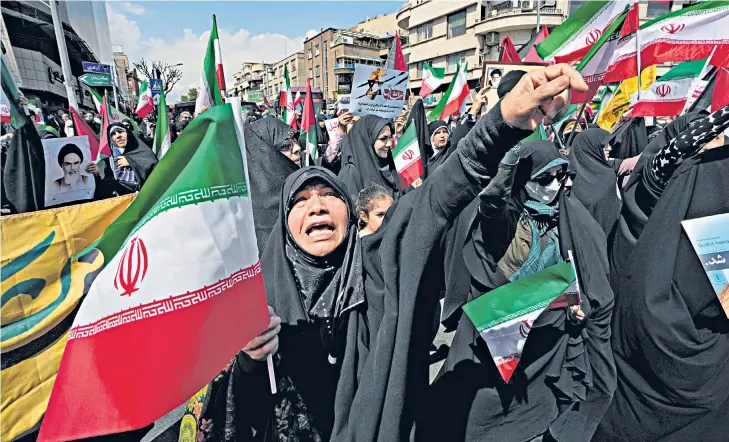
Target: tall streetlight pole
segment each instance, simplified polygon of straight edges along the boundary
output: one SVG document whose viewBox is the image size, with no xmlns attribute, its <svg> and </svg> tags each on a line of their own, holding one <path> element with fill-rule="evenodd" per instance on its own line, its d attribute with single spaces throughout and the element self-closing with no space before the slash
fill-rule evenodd
<svg viewBox="0 0 729 442">
<path fill-rule="evenodd" d="M 50 5 L 55 34 L 58 47 L 61 64 L 69 105 L 70 106 L 78 110 L 78 105 L 73 87 L 71 82 L 73 78 L 70 67 L 62 21 L 58 12 L 58 7 L 55 1 L 49 1 Z"/>
</svg>

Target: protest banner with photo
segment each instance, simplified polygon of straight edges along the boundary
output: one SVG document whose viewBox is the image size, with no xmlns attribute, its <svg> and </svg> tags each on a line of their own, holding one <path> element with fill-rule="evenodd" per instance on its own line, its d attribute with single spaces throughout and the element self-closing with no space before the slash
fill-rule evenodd
<svg viewBox="0 0 729 442">
<path fill-rule="evenodd" d="M 89 141 L 87 136 L 77 136 L 65 138 L 47 139 L 42 140 L 45 155 L 46 173 L 45 206 L 50 207 L 65 203 L 83 200 L 89 200 L 93 198 L 96 185 L 94 176 L 86 171 L 88 164 L 92 162 Z"/>
<path fill-rule="evenodd" d="M 400 115 L 403 106 L 408 84 L 408 73 L 390 69 L 357 64 L 354 71 L 351 99 L 351 110 L 354 115 L 364 115 L 373 114 L 383 118 L 392 119 Z"/>
<path fill-rule="evenodd" d="M 337 117 L 333 119 L 325 120 L 324 123 L 332 145 L 337 146 L 343 137 L 343 134 L 339 130 L 339 121 Z"/>
<path fill-rule="evenodd" d="M 1 217 L 0 222 L 2 257 L 0 264 L 3 276 L 0 350 L 2 359 L 2 380 L 0 420 L 0 440 L 13 440 L 37 427 L 45 412 L 77 306 L 89 289 L 94 274 L 101 269 L 103 259 L 96 249 L 84 254 L 84 249 L 101 237 L 104 231 L 133 201 L 136 194 L 66 207 Z"/>
</svg>

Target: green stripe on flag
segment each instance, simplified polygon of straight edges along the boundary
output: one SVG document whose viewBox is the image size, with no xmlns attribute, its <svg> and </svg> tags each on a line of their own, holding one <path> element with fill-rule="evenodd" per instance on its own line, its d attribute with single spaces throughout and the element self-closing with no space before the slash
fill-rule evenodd
<svg viewBox="0 0 729 442">
<path fill-rule="evenodd" d="M 706 63 L 706 59 L 701 59 L 699 60 L 684 62 L 677 65 L 667 72 L 656 81 L 661 82 L 671 80 L 690 78 L 695 78 L 701 73 Z"/>
<path fill-rule="evenodd" d="M 479 332 L 516 318 L 546 307 L 558 296 L 564 292 L 576 278 L 571 263 L 563 262 L 531 275 L 497 288 L 464 305 L 463 310 L 474 324 Z"/>
<path fill-rule="evenodd" d="M 549 36 L 536 46 L 537 53 L 544 59 L 559 51 L 565 45 L 570 42 L 571 37 L 581 31 L 586 24 L 604 8 L 609 5 L 610 1 L 587 1 L 565 21 L 551 32 Z"/>
<path fill-rule="evenodd" d="M 192 120 L 175 142 L 173 147 L 155 169 L 134 201 L 124 213 L 106 229 L 99 246 L 106 260 L 110 259 L 130 237 L 153 217 L 163 212 L 188 205 L 199 204 L 203 202 L 248 195 L 248 191 L 240 145 L 235 130 L 236 125 L 231 104 L 226 104 L 212 107 Z"/>
</svg>

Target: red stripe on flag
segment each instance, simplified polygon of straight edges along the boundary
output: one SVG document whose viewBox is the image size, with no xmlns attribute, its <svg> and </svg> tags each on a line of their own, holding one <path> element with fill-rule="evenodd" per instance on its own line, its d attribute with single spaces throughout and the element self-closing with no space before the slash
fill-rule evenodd
<svg viewBox="0 0 729 442">
<path fill-rule="evenodd" d="M 401 189 L 405 189 L 411 185 L 414 181 L 422 177 L 424 170 L 422 160 L 422 158 L 419 158 L 398 173 Z"/>
<path fill-rule="evenodd" d="M 665 117 L 675 116 L 681 114 L 686 103 L 686 99 L 667 102 L 665 101 L 661 102 L 653 101 L 640 101 L 632 108 L 631 117 L 660 116 L 667 116 Z"/>
<path fill-rule="evenodd" d="M 501 41 L 501 46 L 502 52 L 499 61 L 505 63 L 521 62 L 522 61 L 511 40 L 509 36 L 507 36 Z"/>
<path fill-rule="evenodd" d="M 592 48 L 592 46 L 587 46 L 577 50 L 570 53 L 555 56 L 555 62 L 558 63 L 568 63 L 568 64 L 579 61 L 579 60 L 583 59 Z"/>
<path fill-rule="evenodd" d="M 40 441 L 71 440 L 138 429 L 151 423 L 187 400 L 215 377 L 241 348 L 267 327 L 269 320 L 262 276 L 258 274 L 235 282 L 220 294 L 188 306 L 164 313 L 164 304 L 154 311 L 156 315 L 102 330 L 91 336 L 68 340 L 39 436 Z M 178 306 L 173 300 L 163 300 L 171 308 Z"/>
<path fill-rule="evenodd" d="M 710 57 L 715 46 L 723 55 L 729 49 L 729 45 L 716 45 L 712 43 L 666 42 L 652 42 L 641 51 L 641 65 L 648 66 L 670 62 L 692 61 Z M 607 83 L 618 82 L 631 77 L 636 76 L 637 68 L 637 61 L 634 53 L 633 53 L 613 63 L 609 68 L 603 81 Z"/>
<path fill-rule="evenodd" d="M 91 158 L 92 161 L 96 161 L 99 154 L 100 146 L 99 140 L 91 127 L 86 122 L 83 118 L 81 118 L 75 109 L 71 106 L 69 110 L 72 116 L 77 135 L 82 136 L 86 135 L 88 138 L 90 148 Z"/>
<path fill-rule="evenodd" d="M 460 96 L 455 100 L 446 103 L 440 118 L 441 119 L 445 118 L 452 115 L 459 115 L 461 106 L 464 101 L 467 97 L 470 92 L 470 90 L 467 84 L 468 83 L 464 83 Z M 453 81 L 457 81 L 455 77 Z M 443 98 L 446 99 L 446 97 Z"/>
<path fill-rule="evenodd" d="M 629 11 L 626 16 L 625 20 L 622 26 L 620 33 L 621 38 L 629 35 L 632 33 L 637 31 L 640 27 L 639 8 L 639 4 L 636 2 L 631 6 Z"/>
</svg>

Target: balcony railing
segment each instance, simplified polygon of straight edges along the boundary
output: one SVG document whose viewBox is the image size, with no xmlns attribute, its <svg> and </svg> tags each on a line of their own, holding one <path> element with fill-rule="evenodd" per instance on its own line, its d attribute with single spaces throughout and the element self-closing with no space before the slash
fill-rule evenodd
<svg viewBox="0 0 729 442">
<path fill-rule="evenodd" d="M 515 15 L 525 13 L 536 13 L 536 8 L 523 9 L 519 8 L 509 8 L 505 9 L 493 9 L 486 11 L 485 18 L 480 18 L 476 20 L 477 23 L 482 22 L 501 17 L 509 15 Z M 562 10 L 555 7 L 541 7 L 541 13 L 546 14 L 562 14 Z"/>
<path fill-rule="evenodd" d="M 353 70 L 354 70 L 355 66 L 355 64 L 345 63 L 338 63 L 334 65 L 334 70 L 344 69 Z"/>
</svg>

